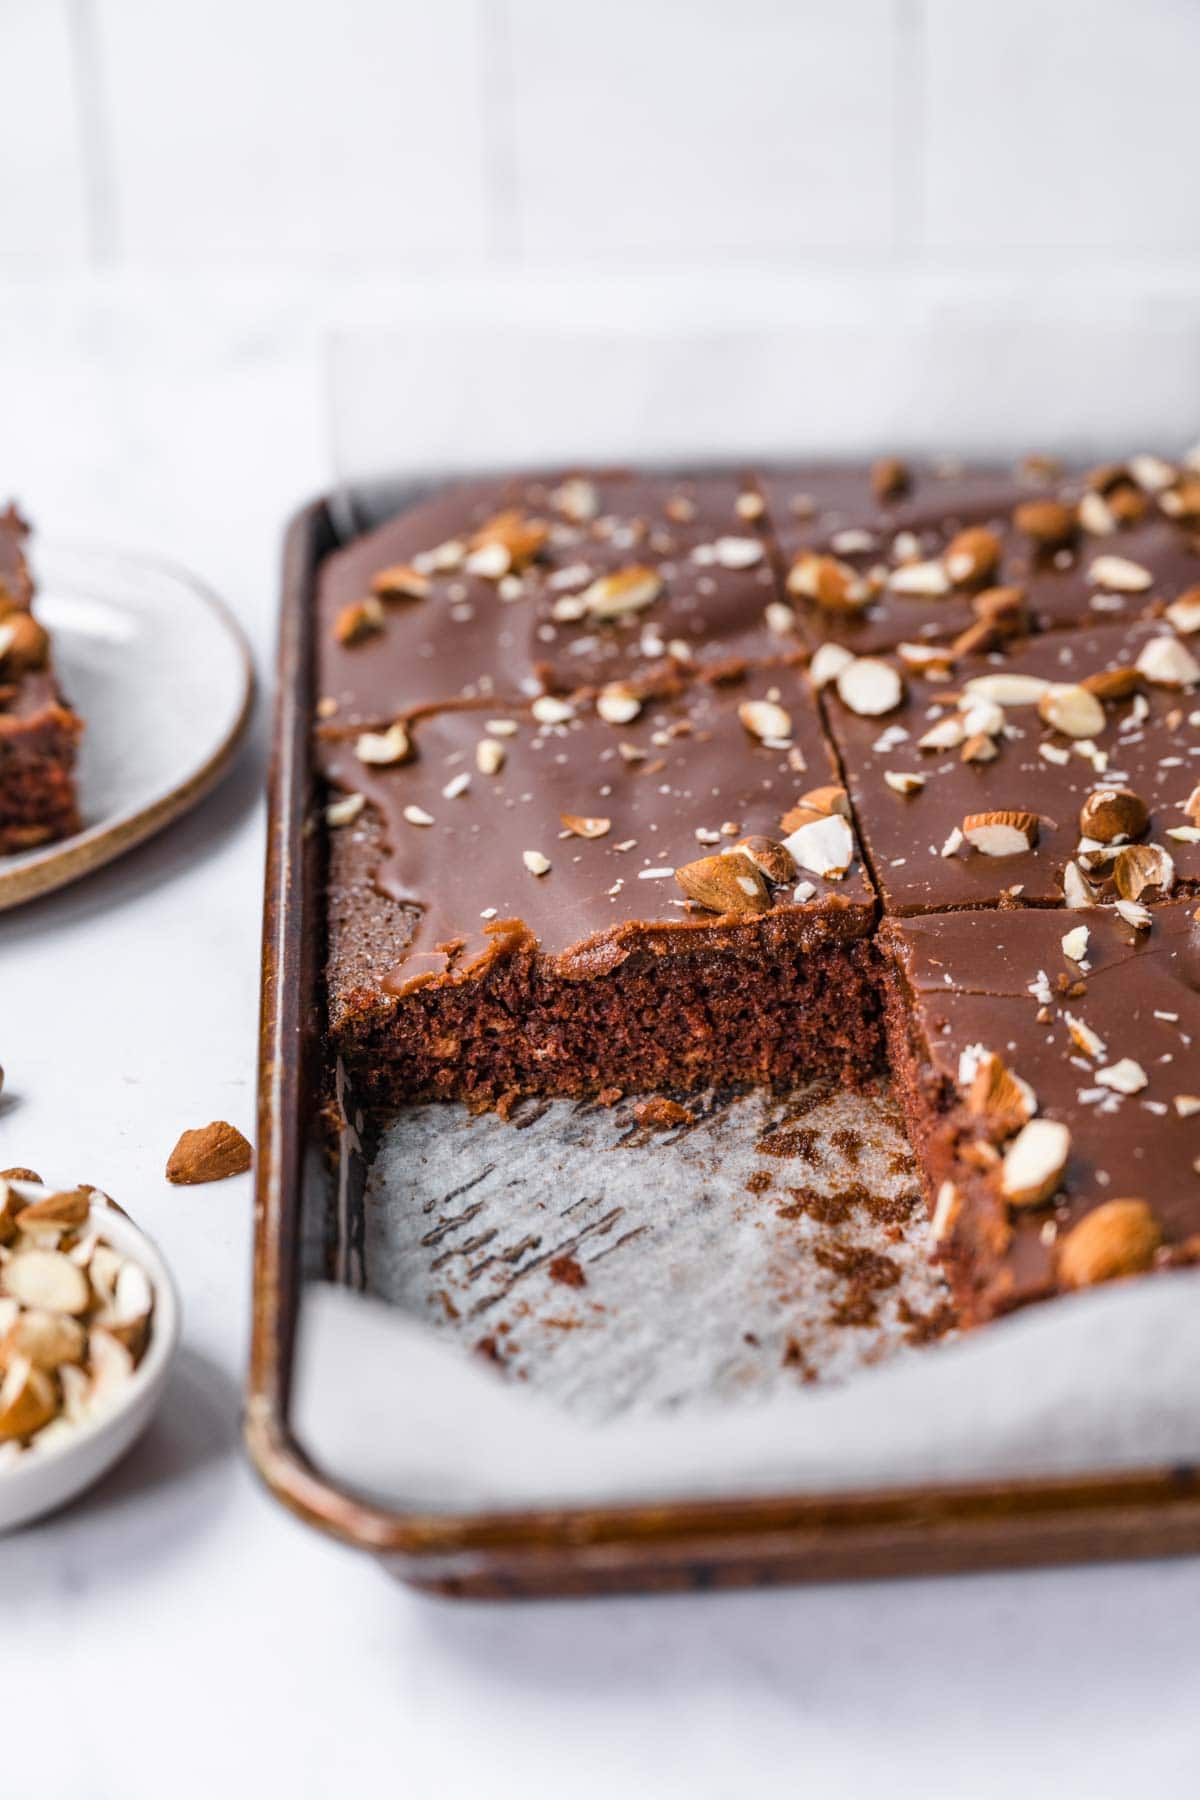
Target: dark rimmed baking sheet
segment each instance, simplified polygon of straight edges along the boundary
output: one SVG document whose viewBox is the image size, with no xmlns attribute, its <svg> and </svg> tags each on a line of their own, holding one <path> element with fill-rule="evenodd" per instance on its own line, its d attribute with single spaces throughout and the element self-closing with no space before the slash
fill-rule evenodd
<svg viewBox="0 0 1200 1800">
<path fill-rule="evenodd" d="M 263 1020 L 254 1331 L 247 1433 L 260 1470 L 286 1504 L 347 1539 L 377 1550 L 409 1577 L 459 1591 L 573 1591 L 716 1578 L 767 1579 L 1200 1547 L 1200 1486 L 1190 1468 L 870 1489 L 868 1492 L 556 1506 L 552 1494 L 519 1510 L 458 1512 L 366 1498 L 361 1484 L 327 1466 L 322 1472 L 296 1440 L 290 1406 L 301 1281 L 334 1271 L 393 1300 L 398 1316 L 434 1318 L 441 1336 L 467 1347 L 491 1337 L 511 1373 L 585 1417 L 819 1379 L 911 1349 L 911 1341 L 938 1322 L 941 1296 L 919 1249 L 918 1210 L 882 1250 L 871 1236 L 900 1226 L 835 1203 L 841 1222 L 818 1218 L 822 1179 L 830 1196 L 850 1186 L 845 1168 L 803 1168 L 804 1180 L 776 1179 L 756 1194 L 749 1160 L 771 1125 L 722 1105 L 683 1135 L 704 1162 L 709 1203 L 696 1210 L 672 1187 L 667 1206 L 655 1215 L 647 1177 L 630 1162 L 644 1146 L 619 1142 L 630 1121 L 569 1107 L 555 1120 L 456 1122 L 450 1108 L 400 1126 L 370 1168 L 345 1137 L 341 1180 L 327 1166 L 316 1131 L 333 1073 L 322 1066 L 320 944 L 320 835 L 309 758 L 312 593 L 314 567 L 341 535 L 324 502 L 300 514 L 287 541 L 264 939 Z M 647 1287 L 638 1297 L 641 1260 L 623 1252 L 593 1270 L 580 1260 L 587 1287 L 554 1280 L 544 1251 L 573 1255 L 566 1207 L 591 1201 L 595 1221 L 636 1211 Z M 884 1256 L 897 1265 L 896 1279 L 862 1284 L 801 1259 L 793 1288 L 762 1279 L 785 1239 L 788 1245 L 820 1241 L 843 1254 Z M 533 1142 L 532 1168 L 550 1169 L 553 1159 L 534 1132 L 554 1130 L 561 1167 L 539 1199 L 525 1173 L 516 1213 L 496 1161 L 492 1173 L 477 1180 L 489 1134 L 505 1145 Z M 561 1296 L 576 1308 L 587 1289 L 634 1320 L 635 1355 L 580 1326 L 554 1325 L 552 1308 Z M 364 528 L 416 495 L 410 485 L 363 489 L 342 498 L 342 528 Z M 479 1233 L 496 1233 L 464 1255 L 449 1164 L 482 1191 Z M 720 1305 L 686 1281 L 684 1313 L 661 1310 L 676 1270 L 690 1269 L 693 1283 L 721 1256 Z M 818 1320 L 823 1330 L 841 1313 L 839 1348 L 804 1346 Z M 593 1196 L 585 1165 L 601 1156 L 621 1167 Z M 687 1359 L 675 1355 L 690 1306 L 699 1333 Z M 859 1116 L 845 1128 L 875 1157 L 874 1132 Z M 646 1145 L 647 1169 L 680 1145 Z M 404 1382 L 404 1370 L 375 1371 L 375 1380 Z"/>
</svg>

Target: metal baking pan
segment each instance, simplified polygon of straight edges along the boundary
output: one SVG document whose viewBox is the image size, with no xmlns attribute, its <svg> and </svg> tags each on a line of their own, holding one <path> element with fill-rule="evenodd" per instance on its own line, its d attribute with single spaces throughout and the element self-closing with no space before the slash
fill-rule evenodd
<svg viewBox="0 0 1200 1800">
<path fill-rule="evenodd" d="M 462 1188 L 451 1169 L 434 1192 L 348 1150 L 332 1165 L 319 1113 L 336 1085 L 322 1031 L 322 843 L 311 751 L 315 572 L 325 554 L 433 489 L 433 481 L 368 484 L 312 502 L 295 516 L 286 535 L 269 813 L 263 946 L 253 1318 L 244 1436 L 266 1485 L 289 1510 L 339 1539 L 370 1551 L 401 1579 L 445 1594 L 527 1596 L 880 1576 L 1200 1551 L 1200 1471 L 1187 1465 L 1056 1477 L 643 1503 L 536 1507 L 482 1513 L 399 1508 L 370 1499 L 334 1467 L 318 1467 L 298 1439 L 292 1407 L 301 1285 L 314 1279 L 368 1286 L 397 1305 L 437 1304 L 437 1325 L 467 1343 L 490 1333 L 522 1273 L 521 1330 L 527 1360 L 565 1336 L 547 1313 L 549 1251 L 517 1212 L 508 1222 L 512 1251 L 496 1285 L 494 1255 L 477 1258 L 453 1293 L 446 1290 L 434 1231 L 410 1228 Z M 589 1189 L 589 1212 L 575 1215 L 568 1180 L 554 1217 L 549 1246 L 587 1252 L 595 1295 L 613 1297 L 648 1265 L 622 1249 L 643 1227 L 627 1211 L 637 1190 L 636 1122 L 567 1106 L 558 1138 L 583 1167 L 598 1147 L 628 1151 L 612 1180 L 626 1183 L 614 1205 Z M 623 1403 L 621 1360 L 595 1352 L 595 1337 L 576 1352 L 557 1351 L 548 1388 L 594 1414 Z M 736 1366 L 697 1354 L 690 1377 L 730 1392 L 755 1363 L 780 1314 L 746 1292 L 739 1297 L 748 1356 Z M 736 1097 L 707 1096 L 677 1156 L 734 1166 Z M 935 1278 L 916 1254 L 901 1259 L 896 1286 L 911 1316 L 936 1305 Z M 508 1124 L 485 1118 L 477 1130 L 517 1133 L 534 1166 L 555 1123 L 538 1108 Z M 450 1109 L 428 1109 L 411 1130 L 444 1134 L 452 1158 L 483 1154 Z M 818 1356 L 871 1362 L 884 1349 L 887 1326 L 818 1348 Z M 652 1345 L 639 1397 L 660 1403 L 672 1378 Z M 674 1209 L 674 1260 L 693 1224 L 684 1197 Z M 706 1231 L 735 1231 L 732 1212 L 707 1219 Z M 903 1190 L 903 1157 L 886 1164 Z M 883 1165 L 867 1165 L 867 1180 L 887 1181 Z M 775 1342 L 767 1361 L 777 1380 L 781 1360 Z M 506 1197 L 485 1195 L 477 1203 L 503 1209 Z M 765 1128 L 788 1117 L 782 1101 Z"/>
</svg>

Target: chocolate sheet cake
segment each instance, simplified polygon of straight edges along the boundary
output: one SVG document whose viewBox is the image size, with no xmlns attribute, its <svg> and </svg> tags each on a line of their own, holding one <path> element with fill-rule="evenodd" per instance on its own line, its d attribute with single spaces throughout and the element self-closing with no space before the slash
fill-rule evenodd
<svg viewBox="0 0 1200 1800">
<path fill-rule="evenodd" d="M 34 588 L 24 550 L 29 528 L 11 504 L 0 516 L 0 855 L 26 849 L 62 838 L 80 828 L 73 766 L 83 723 L 64 700 L 52 670 L 49 636 L 32 611 Z"/>
<path fill-rule="evenodd" d="M 600 1096 L 738 1082 L 786 1085 L 815 1072 L 858 1083 L 889 1066 L 923 1171 L 938 1245 L 968 1324 L 1049 1292 L 1200 1256 L 1196 1051 L 1200 862 L 1200 664 L 1187 640 L 1200 631 L 1200 474 L 1141 456 L 1073 477 L 1033 460 L 1018 471 L 832 467 L 680 477 L 609 472 L 498 479 L 448 489 L 328 557 L 318 580 L 316 761 L 327 787 L 329 1025 L 358 1096 L 385 1109 L 417 1097 L 460 1098 L 505 1112 L 520 1094 Z"/>
</svg>

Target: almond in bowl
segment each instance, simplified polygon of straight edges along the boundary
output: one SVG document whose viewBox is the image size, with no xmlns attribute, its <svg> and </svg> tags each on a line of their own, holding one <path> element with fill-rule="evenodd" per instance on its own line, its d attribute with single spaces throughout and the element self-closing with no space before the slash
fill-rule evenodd
<svg viewBox="0 0 1200 1800">
<path fill-rule="evenodd" d="M 162 1393 L 178 1337 L 178 1305 L 171 1277 L 153 1244 L 107 1196 L 89 1187 L 55 1188 L 32 1179 L 0 1178 L 0 1530 L 11 1529 L 61 1505 L 98 1479 L 127 1450 L 149 1421 Z"/>
</svg>

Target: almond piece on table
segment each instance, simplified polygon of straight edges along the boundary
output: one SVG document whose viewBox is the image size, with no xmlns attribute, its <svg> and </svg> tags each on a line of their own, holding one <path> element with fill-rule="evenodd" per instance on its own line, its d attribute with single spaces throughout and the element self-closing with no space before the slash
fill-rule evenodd
<svg viewBox="0 0 1200 1800">
<path fill-rule="evenodd" d="M 975 848 L 988 855 L 999 857 L 1026 853 L 1038 843 L 1039 820 L 1037 815 L 1021 811 L 997 811 L 966 815 L 962 827 L 963 835 Z"/>
<path fill-rule="evenodd" d="M 1104 1202 L 1079 1221 L 1060 1243 L 1057 1260 L 1059 1277 L 1067 1287 L 1081 1288 L 1149 1269 L 1162 1236 L 1152 1211 L 1144 1200 L 1121 1198 Z"/>
<path fill-rule="evenodd" d="M 762 874 L 756 865 L 741 851 L 701 858 L 675 870 L 675 880 L 689 899 L 717 914 L 760 913 L 770 910 L 770 896 Z"/>
<path fill-rule="evenodd" d="M 1000 1177 L 1001 1193 L 1010 1205 L 1017 1207 L 1035 1206 L 1051 1198 L 1061 1183 L 1070 1153 L 1071 1137 L 1067 1127 L 1056 1121 L 1035 1118 L 1025 1124 L 1004 1155 Z"/>
<path fill-rule="evenodd" d="M 252 1149 L 244 1135 L 226 1121 L 214 1121 L 204 1127 L 187 1130 L 182 1133 L 167 1162 L 166 1177 L 172 1184 L 183 1185 L 206 1183 L 249 1171 L 252 1163 Z"/>
</svg>

